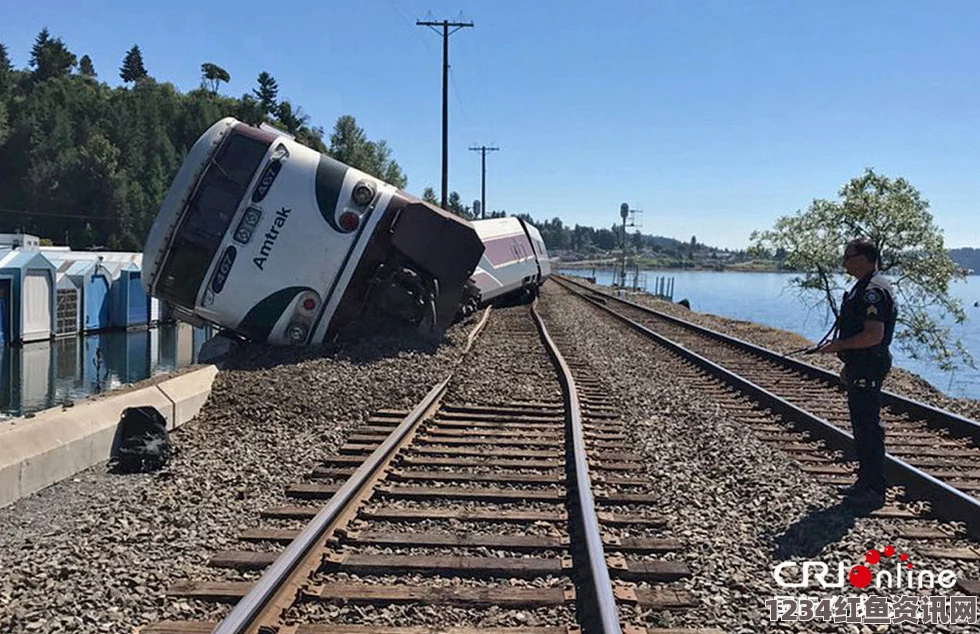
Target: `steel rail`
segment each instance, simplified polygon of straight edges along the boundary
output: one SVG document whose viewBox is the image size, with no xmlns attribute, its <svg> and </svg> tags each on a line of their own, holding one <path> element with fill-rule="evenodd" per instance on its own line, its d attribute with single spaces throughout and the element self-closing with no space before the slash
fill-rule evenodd
<svg viewBox="0 0 980 634">
<path fill-rule="evenodd" d="M 567 290 L 597 308 L 613 316 L 644 336 L 653 340 L 707 371 L 723 379 L 782 416 L 799 423 L 814 436 L 826 442 L 831 448 L 847 454 L 853 454 L 854 440 L 852 435 L 832 424 L 802 409 L 756 384 L 650 329 L 601 303 L 573 289 Z M 891 481 L 906 487 L 910 493 L 920 495 L 930 501 L 932 513 L 940 519 L 964 523 L 969 534 L 980 539 L 980 502 L 952 486 L 893 456 L 886 453 L 886 473 Z"/>
<path fill-rule="evenodd" d="M 659 311 L 655 309 L 593 288 L 565 276 L 553 276 L 559 283 L 564 282 L 639 310 L 649 314 L 761 356 L 770 361 L 801 372 L 835 386 L 839 384 L 838 375 L 823 368 L 781 354 L 744 340 L 680 318 Z M 911 414 L 923 419 L 932 426 L 945 428 L 955 435 L 970 438 L 980 446 L 980 423 L 962 416 L 886 390 L 882 390 L 882 402 L 891 408 Z"/>
<path fill-rule="evenodd" d="M 621 627 L 596 512 L 590 477 L 582 416 L 575 382 L 570 369 L 555 343 L 550 336 L 542 318 L 536 310 L 537 300 L 531 306 L 531 312 L 549 355 L 560 371 L 559 376 L 570 426 L 574 463 L 574 473 L 582 535 L 584 539 L 595 606 L 595 616 L 602 634 L 621 634 Z"/>
<path fill-rule="evenodd" d="M 384 442 L 366 459 L 288 546 L 264 572 L 252 588 L 234 607 L 228 615 L 212 630 L 212 634 L 243 634 L 256 625 L 255 621 L 274 599 L 279 591 L 316 547 L 320 545 L 334 522 L 342 515 L 349 503 L 357 497 L 420 422 L 426 413 L 443 395 L 453 375 L 452 371 L 448 376 L 432 388 L 426 395 L 392 432 Z M 481 321 L 472 329 L 462 354 L 455 364 L 458 365 L 487 323 L 490 313 L 487 308 Z"/>
</svg>

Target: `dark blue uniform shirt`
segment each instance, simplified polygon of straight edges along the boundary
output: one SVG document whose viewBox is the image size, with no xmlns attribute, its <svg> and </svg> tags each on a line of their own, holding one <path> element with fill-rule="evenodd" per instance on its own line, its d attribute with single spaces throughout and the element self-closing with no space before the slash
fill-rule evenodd
<svg viewBox="0 0 980 634">
<path fill-rule="evenodd" d="M 843 351 L 843 359 L 848 368 L 887 372 L 891 365 L 891 358 L 888 348 L 892 340 L 897 316 L 897 309 L 890 283 L 877 271 L 871 275 L 858 281 L 845 295 L 841 307 L 839 333 L 838 338 L 844 339 L 854 336 L 863 331 L 866 321 L 871 320 L 883 322 L 885 327 L 883 340 L 877 345 L 867 348 Z"/>
</svg>

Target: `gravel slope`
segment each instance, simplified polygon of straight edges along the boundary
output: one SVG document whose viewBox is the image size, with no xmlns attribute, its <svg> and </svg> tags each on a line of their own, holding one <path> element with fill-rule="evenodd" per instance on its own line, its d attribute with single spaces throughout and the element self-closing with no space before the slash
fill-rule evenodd
<svg viewBox="0 0 980 634">
<path fill-rule="evenodd" d="M 447 373 L 458 358 L 471 322 L 454 327 L 440 347 L 407 335 L 390 335 L 324 349 L 284 349 L 256 346 L 243 351 L 216 377 L 211 396 L 198 417 L 171 436 L 180 453 L 165 470 L 155 474 L 122 476 L 107 474 L 103 464 L 0 510 L 0 632 L 129 632 L 131 627 L 188 614 L 186 603 L 165 600 L 164 591 L 174 582 L 192 577 L 214 578 L 205 566 L 212 551 L 234 547 L 239 529 L 257 524 L 257 513 L 262 507 L 284 504 L 283 487 L 309 471 L 321 457 L 339 446 L 346 431 L 361 423 L 374 408 L 410 407 Z"/>
</svg>

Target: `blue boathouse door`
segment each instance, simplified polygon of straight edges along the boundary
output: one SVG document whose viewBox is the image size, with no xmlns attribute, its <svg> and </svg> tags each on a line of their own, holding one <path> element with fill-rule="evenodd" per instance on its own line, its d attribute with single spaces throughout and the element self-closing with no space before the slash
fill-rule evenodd
<svg viewBox="0 0 980 634">
<path fill-rule="evenodd" d="M 100 330 L 109 327 L 109 303 L 108 299 L 109 289 L 109 283 L 104 275 L 96 274 L 91 277 L 90 282 L 86 290 L 85 313 L 85 330 Z"/>
</svg>

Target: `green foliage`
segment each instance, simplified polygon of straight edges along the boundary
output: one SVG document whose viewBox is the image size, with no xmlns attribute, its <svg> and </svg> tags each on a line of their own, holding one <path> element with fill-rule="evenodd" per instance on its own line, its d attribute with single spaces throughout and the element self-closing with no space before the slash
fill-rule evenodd
<svg viewBox="0 0 980 634">
<path fill-rule="evenodd" d="M 407 179 L 398 163 L 391 158 L 391 150 L 384 140 L 374 142 L 369 140 L 363 129 L 357 125 L 355 118 L 349 115 L 339 117 L 330 138 L 329 154 L 338 160 L 400 188 L 407 187 Z"/>
<path fill-rule="evenodd" d="M 434 190 L 430 185 L 424 188 L 422 196 L 422 200 L 437 207 L 439 207 L 440 202 Z"/>
<path fill-rule="evenodd" d="M 202 86 L 210 90 L 211 94 L 216 94 L 220 83 L 226 83 L 230 82 L 231 76 L 225 69 L 213 63 L 208 62 L 201 65 L 202 77 Z"/>
<path fill-rule="evenodd" d="M 5 46 L 0 42 L 0 101 L 7 94 L 10 89 L 12 82 L 13 74 L 9 56 Z"/>
<path fill-rule="evenodd" d="M 142 55 L 138 45 L 134 45 L 127 53 L 124 59 L 122 67 L 120 69 L 120 76 L 123 82 L 136 82 L 147 77 L 148 74 L 143 62 Z"/>
<path fill-rule="evenodd" d="M 0 231 L 21 229 L 47 239 L 66 240 L 72 248 L 83 249 L 99 246 L 122 250 L 139 250 L 184 156 L 201 134 L 218 119 L 230 115 L 252 124 L 262 123 L 267 115 L 260 101 L 250 94 L 236 100 L 203 88 L 184 94 L 168 83 L 159 83 L 147 75 L 137 46 L 130 49 L 122 68 L 130 87 L 111 88 L 88 73 L 92 61 L 84 56 L 79 75 L 51 71 L 50 59 L 63 45 L 44 30 L 35 43 L 30 70 L 11 70 L 5 48 L 0 45 Z M 299 108 L 285 102 L 285 109 L 276 107 L 277 116 L 287 119 L 289 126 L 276 119 L 272 123 L 295 134 L 296 140 L 324 153 L 323 129 L 313 126 Z M 385 144 L 373 145 L 387 167 L 395 165 Z M 222 82 L 220 67 L 209 73 Z"/>
<path fill-rule="evenodd" d="M 48 30 L 44 27 L 35 40 L 30 59 L 30 66 L 34 72 L 34 80 L 39 81 L 68 76 L 76 63 L 76 56 L 70 52 L 60 38 L 51 38 Z"/>
<path fill-rule="evenodd" d="M 960 360 L 972 366 L 973 361 L 961 342 L 952 338 L 948 324 L 951 320 L 959 323 L 967 319 L 961 303 L 949 294 L 950 284 L 963 275 L 944 247 L 943 235 L 934 222 L 928 203 L 912 185 L 903 178 L 891 179 L 868 169 L 863 175 L 852 179 L 840 189 L 838 201 L 814 200 L 805 211 L 779 218 L 772 230 L 753 233 L 752 239 L 756 247 L 770 251 L 785 251 L 785 263 L 800 273 L 792 282 L 802 293 L 815 294 L 825 300 L 835 315 L 839 313 L 838 299 L 846 286 L 842 276 L 842 254 L 847 241 L 857 237 L 867 238 L 877 245 L 881 254 L 879 268 L 892 282 L 899 308 L 896 341 L 913 357 L 925 355 L 933 359 L 944 369 L 953 369 Z"/>
<path fill-rule="evenodd" d="M 90 57 L 86 53 L 79 62 L 79 73 L 85 76 L 96 77 L 97 75 L 94 66 Z"/>
<path fill-rule="evenodd" d="M 447 203 L 447 211 L 465 219 L 470 220 L 473 218 L 470 208 L 462 203 L 461 198 L 458 192 L 454 191 L 449 193 Z"/>
<path fill-rule="evenodd" d="M 300 108 L 294 108 L 292 104 L 288 101 L 284 101 L 279 104 L 277 111 L 277 119 L 284 127 L 286 131 L 294 135 L 304 126 L 308 123 L 309 117 L 303 113 Z"/>
<path fill-rule="evenodd" d="M 257 77 L 258 88 L 253 91 L 254 96 L 258 101 L 264 114 L 271 116 L 278 111 L 278 94 L 279 88 L 277 82 L 272 75 L 264 71 Z"/>
</svg>

